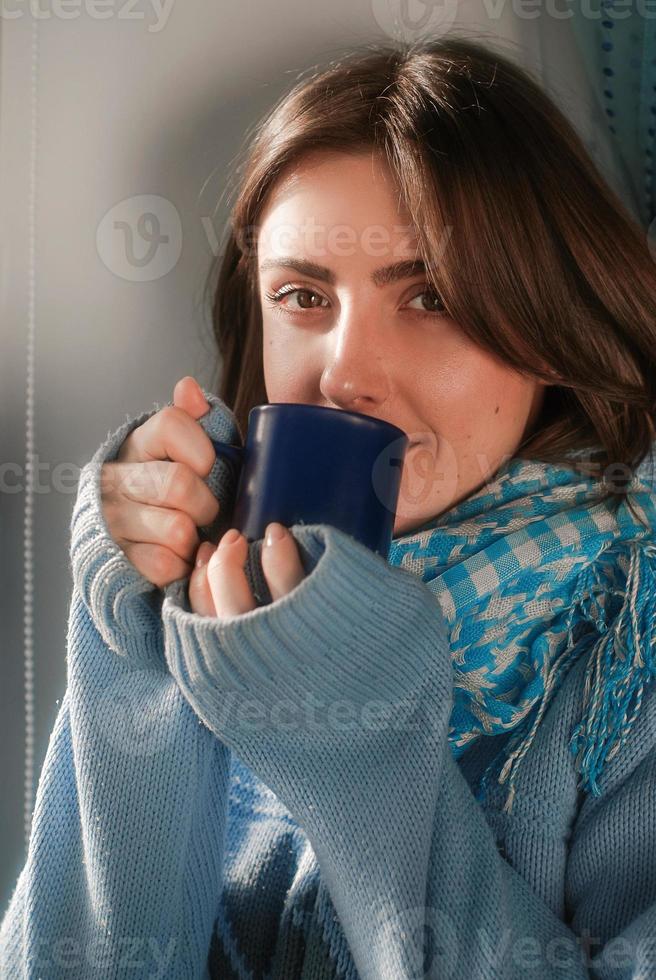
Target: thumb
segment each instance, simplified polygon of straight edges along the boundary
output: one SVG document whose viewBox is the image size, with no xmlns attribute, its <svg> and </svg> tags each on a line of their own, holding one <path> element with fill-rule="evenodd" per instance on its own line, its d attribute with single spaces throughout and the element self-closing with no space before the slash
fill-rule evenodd
<svg viewBox="0 0 656 980">
<path fill-rule="evenodd" d="M 185 376 L 176 383 L 173 394 L 173 404 L 185 410 L 192 418 L 197 419 L 206 413 L 210 407 L 197 381 L 191 376 Z"/>
</svg>

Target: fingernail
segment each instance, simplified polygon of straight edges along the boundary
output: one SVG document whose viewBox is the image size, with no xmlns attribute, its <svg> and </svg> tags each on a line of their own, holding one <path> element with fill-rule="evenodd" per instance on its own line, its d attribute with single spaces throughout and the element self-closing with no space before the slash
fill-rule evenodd
<svg viewBox="0 0 656 980">
<path fill-rule="evenodd" d="M 195 568 L 198 569 L 206 565 L 213 551 L 212 545 L 208 542 L 202 542 L 197 551 L 195 564 Z"/>
<path fill-rule="evenodd" d="M 228 545 L 235 543 L 241 536 L 238 530 L 233 528 L 228 530 L 222 537 L 219 543 L 219 546 Z"/>
<path fill-rule="evenodd" d="M 268 525 L 266 532 L 265 543 L 267 546 L 271 546 L 275 541 L 279 541 L 283 539 L 286 533 L 284 526 L 275 522 Z"/>
</svg>

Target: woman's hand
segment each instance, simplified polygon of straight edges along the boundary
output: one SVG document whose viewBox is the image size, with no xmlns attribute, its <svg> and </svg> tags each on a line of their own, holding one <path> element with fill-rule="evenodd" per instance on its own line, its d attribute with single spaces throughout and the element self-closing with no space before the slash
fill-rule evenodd
<svg viewBox="0 0 656 980">
<path fill-rule="evenodd" d="M 235 616 L 258 608 L 243 568 L 248 554 L 248 543 L 245 537 L 234 528 L 225 532 L 216 546 L 204 541 L 198 549 L 195 566 L 189 582 L 189 598 L 192 611 L 201 615 L 221 617 Z M 282 524 L 273 523 L 268 525 L 261 551 L 261 564 L 273 601 L 293 590 L 306 577 L 294 537 Z"/>
<path fill-rule="evenodd" d="M 144 577 L 157 586 L 163 587 L 190 574 L 199 541 L 197 526 L 210 525 L 219 512 L 219 503 L 203 480 L 210 472 L 216 456 L 211 440 L 197 421 L 210 407 L 194 377 L 185 376 L 175 384 L 172 406 L 166 406 L 132 431 L 121 446 L 116 461 L 104 464 L 101 473 L 102 510 L 110 535 Z"/>
</svg>

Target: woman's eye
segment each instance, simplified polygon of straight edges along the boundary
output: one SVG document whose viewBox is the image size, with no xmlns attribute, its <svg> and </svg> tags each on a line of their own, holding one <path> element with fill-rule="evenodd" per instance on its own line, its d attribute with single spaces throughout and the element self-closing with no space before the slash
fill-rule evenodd
<svg viewBox="0 0 656 980">
<path fill-rule="evenodd" d="M 330 305 L 324 296 L 315 290 L 307 287 L 297 287 L 291 284 L 286 284 L 277 290 L 265 293 L 265 297 L 273 308 L 277 308 L 281 311 L 294 313 L 305 310 L 320 309 L 325 309 Z M 435 316 L 446 313 L 444 305 L 439 295 L 429 288 L 425 288 L 410 300 L 410 304 L 420 300 L 421 306 L 412 308 L 422 314 Z M 289 298 L 287 302 L 282 302 L 285 298 Z"/>
<path fill-rule="evenodd" d="M 409 302 L 413 302 L 418 299 L 421 300 L 423 308 L 419 308 L 419 311 L 431 314 L 439 314 L 445 312 L 445 307 L 439 295 L 430 289 L 424 289 Z M 427 299 L 427 304 L 422 302 Z"/>
<path fill-rule="evenodd" d="M 295 298 L 297 305 L 289 302 L 284 304 L 284 308 L 290 310 L 321 308 L 320 304 L 325 298 L 313 289 L 289 286 L 285 286 L 275 291 L 265 293 L 266 298 L 274 305 L 282 305 L 281 300 L 287 296 Z"/>
</svg>

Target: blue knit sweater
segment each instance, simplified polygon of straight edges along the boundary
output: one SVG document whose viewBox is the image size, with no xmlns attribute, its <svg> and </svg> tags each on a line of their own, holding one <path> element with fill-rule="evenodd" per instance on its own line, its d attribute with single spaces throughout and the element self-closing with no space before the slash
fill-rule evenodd
<svg viewBox="0 0 656 980">
<path fill-rule="evenodd" d="M 656 978 L 656 700 L 650 687 L 628 741 L 604 769 L 598 799 L 580 793 L 567 743 L 582 699 L 584 658 L 572 668 L 548 711 L 518 775 L 513 813 L 502 812 L 504 792 L 494 785 L 482 805 L 473 797 L 478 778 L 505 736 L 481 738 L 456 763 L 447 742 L 452 687 L 449 646 L 438 603 L 419 579 L 327 525 L 294 526 L 308 575 L 293 593 L 224 622 L 190 613 L 185 580 L 159 591 L 139 574 L 108 534 L 100 507 L 99 470 L 148 411 L 110 435 L 82 472 L 71 528 L 72 594 L 68 632 L 67 683 L 39 782 L 28 855 L 0 929 L 1 978 L 221 978 L 225 980 L 407 980 L 419 978 Z M 219 398 L 208 396 L 212 408 L 200 423 L 214 438 L 235 441 L 234 421 Z M 220 500 L 230 492 L 227 464 L 218 459 L 207 481 Z M 249 553 L 249 578 L 257 579 L 257 542 Z"/>
</svg>

